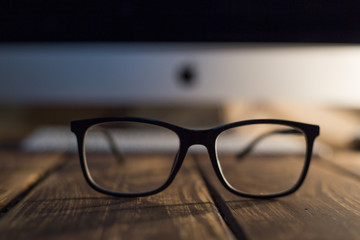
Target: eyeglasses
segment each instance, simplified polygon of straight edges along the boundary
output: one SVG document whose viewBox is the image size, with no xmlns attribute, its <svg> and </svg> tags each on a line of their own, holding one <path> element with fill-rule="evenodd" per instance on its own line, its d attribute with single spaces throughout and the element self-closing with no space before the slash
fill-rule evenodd
<svg viewBox="0 0 360 240">
<path fill-rule="evenodd" d="M 319 134 L 319 126 L 296 122 L 281 120 L 265 119 L 241 121 L 206 130 L 192 130 L 155 120 L 131 117 L 113 117 L 71 121 L 71 128 L 77 138 L 80 162 L 85 178 L 92 188 L 100 192 L 111 195 L 125 197 L 145 196 L 157 193 L 168 187 L 175 177 L 181 166 L 189 148 L 194 145 L 202 145 L 206 148 L 216 175 L 225 188 L 236 195 L 252 198 L 269 198 L 287 195 L 297 190 L 303 182 L 309 167 L 314 140 Z"/>
</svg>

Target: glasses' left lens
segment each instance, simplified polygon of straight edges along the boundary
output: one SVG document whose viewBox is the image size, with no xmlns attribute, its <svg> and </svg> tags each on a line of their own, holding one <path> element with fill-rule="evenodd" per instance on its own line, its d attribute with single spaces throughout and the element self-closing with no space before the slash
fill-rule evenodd
<svg viewBox="0 0 360 240">
<path fill-rule="evenodd" d="M 107 190 L 122 193 L 142 193 L 158 189 L 166 182 L 170 175 L 179 147 L 179 138 L 174 132 L 166 128 L 150 124 L 134 122 L 124 122 L 120 121 L 98 124 L 91 127 L 87 132 L 85 138 L 85 157 L 88 170 L 91 177 L 97 185 Z"/>
</svg>

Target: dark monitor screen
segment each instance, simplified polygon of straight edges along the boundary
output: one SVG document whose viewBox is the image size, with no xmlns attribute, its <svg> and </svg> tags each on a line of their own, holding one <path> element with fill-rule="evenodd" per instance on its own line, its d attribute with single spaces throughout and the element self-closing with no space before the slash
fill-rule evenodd
<svg viewBox="0 0 360 240">
<path fill-rule="evenodd" d="M 0 24 L 1 28 L 0 41 L 77 41 L 154 42 L 276 42 L 360 43 L 360 1 L 352 0 L 335 1 L 319 0 L 290 1 L 286 0 L 269 1 L 261 0 L 217 0 L 195 1 L 188 0 L 154 1 L 132 0 L 91 1 L 85 0 L 55 0 L 51 1 L 41 0 L 28 1 L 18 0 L 2 1 L 0 8 Z"/>
</svg>

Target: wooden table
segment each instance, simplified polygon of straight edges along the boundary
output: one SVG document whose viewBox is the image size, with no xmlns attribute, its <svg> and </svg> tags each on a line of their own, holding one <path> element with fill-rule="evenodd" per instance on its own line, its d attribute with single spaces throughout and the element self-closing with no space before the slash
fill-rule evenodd
<svg viewBox="0 0 360 240">
<path fill-rule="evenodd" d="M 270 200 L 255 200 L 238 197 L 230 193 L 220 185 L 211 167 L 207 156 L 195 155 L 188 155 L 181 170 L 170 187 L 161 193 L 152 196 L 139 198 L 122 198 L 110 197 L 96 192 L 89 187 L 83 178 L 77 155 L 58 153 L 24 153 L 13 150 L 2 150 L 0 154 L 0 239 L 175 239 L 360 239 L 360 153 L 352 152 L 336 152 L 334 157 L 330 160 L 314 158 L 304 185 L 294 194 L 286 197 Z"/>
</svg>

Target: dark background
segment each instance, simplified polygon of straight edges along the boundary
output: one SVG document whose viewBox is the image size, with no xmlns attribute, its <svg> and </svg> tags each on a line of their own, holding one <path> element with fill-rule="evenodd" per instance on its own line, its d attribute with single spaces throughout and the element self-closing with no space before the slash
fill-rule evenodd
<svg viewBox="0 0 360 240">
<path fill-rule="evenodd" d="M 175 42 L 307 42 L 360 43 L 360 1 L 354 0 L 333 1 L 325 0 L 307 0 L 301 1 L 281 0 L 277 1 L 251 0 L 209 0 L 205 1 L 177 0 L 155 0 L 151 1 L 143 0 L 114 0 L 110 1 L 72 0 L 9 0 L 0 2 L 0 42 L 55 41 L 103 41 L 160 42 L 164 41 Z"/>
</svg>

